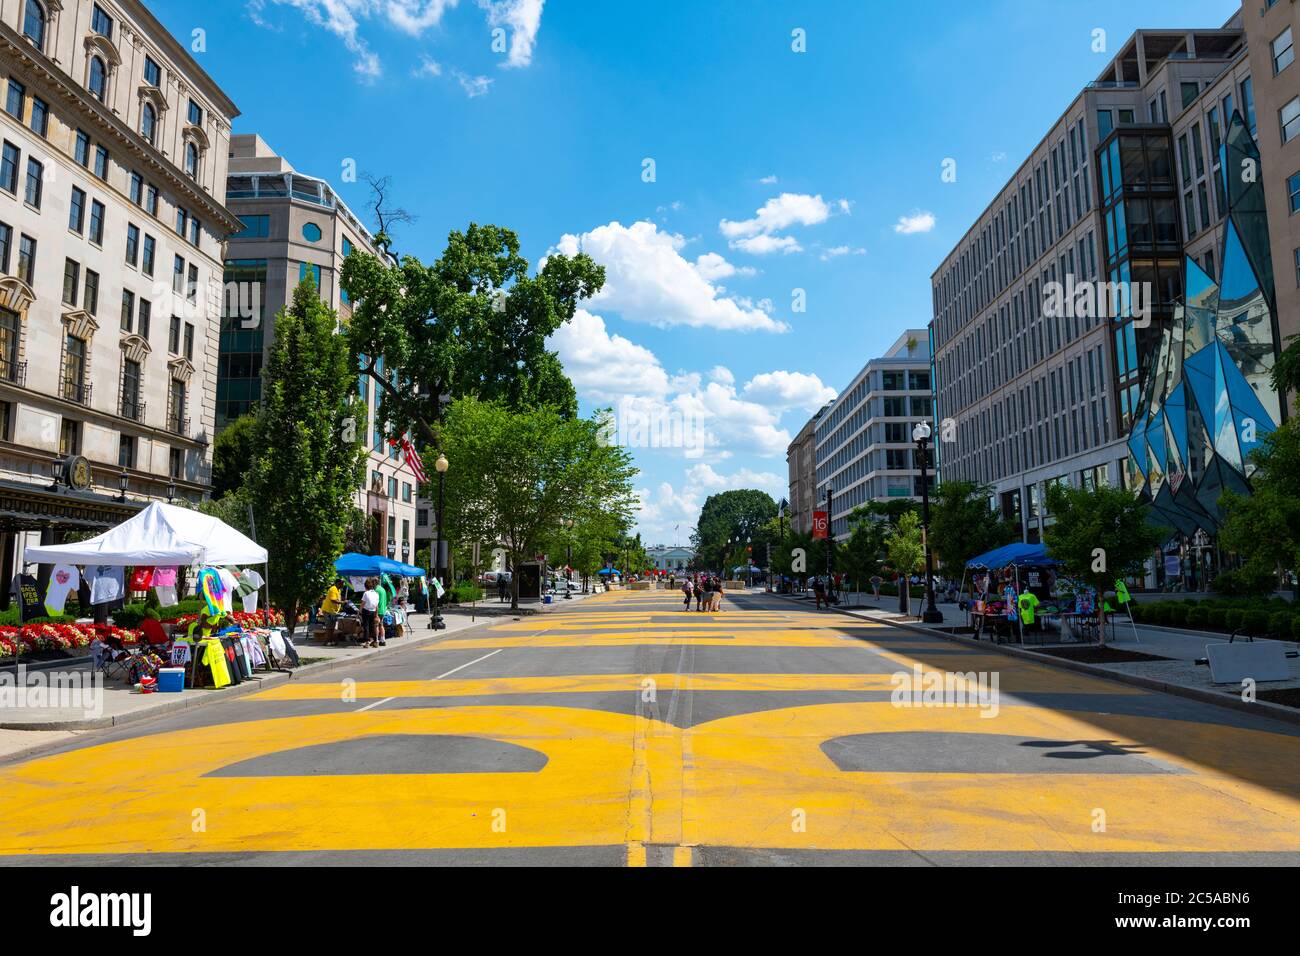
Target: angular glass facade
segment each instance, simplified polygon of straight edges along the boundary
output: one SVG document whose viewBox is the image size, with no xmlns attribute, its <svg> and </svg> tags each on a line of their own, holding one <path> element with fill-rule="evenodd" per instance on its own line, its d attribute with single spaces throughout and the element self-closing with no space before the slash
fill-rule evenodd
<svg viewBox="0 0 1300 956">
<path fill-rule="evenodd" d="M 1143 394 L 1128 441 L 1127 482 L 1153 505 L 1153 519 L 1190 537 L 1200 529 L 1213 534 L 1222 520 L 1218 500 L 1226 489 L 1245 494 L 1255 467 L 1248 456 L 1281 421 L 1282 405 L 1269 377 L 1278 353 L 1276 303 L 1258 149 L 1239 113 L 1234 112 L 1221 149 L 1221 172 L 1228 209 L 1221 240 L 1217 281 L 1189 257 L 1184 258 L 1184 292 L 1145 372 Z"/>
</svg>

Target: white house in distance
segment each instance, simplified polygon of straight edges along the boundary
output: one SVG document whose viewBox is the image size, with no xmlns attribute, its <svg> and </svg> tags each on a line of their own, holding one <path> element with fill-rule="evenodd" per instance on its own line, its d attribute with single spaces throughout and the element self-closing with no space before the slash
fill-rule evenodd
<svg viewBox="0 0 1300 956">
<path fill-rule="evenodd" d="M 696 553 L 690 548 L 682 546 L 670 546 L 660 545 L 647 549 L 646 553 L 654 569 L 668 571 L 684 571 L 689 565 Z"/>
</svg>

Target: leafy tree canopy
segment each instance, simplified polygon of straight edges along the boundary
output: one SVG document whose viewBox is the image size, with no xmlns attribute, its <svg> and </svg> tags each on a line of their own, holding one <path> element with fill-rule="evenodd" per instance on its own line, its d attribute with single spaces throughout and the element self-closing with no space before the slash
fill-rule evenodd
<svg viewBox="0 0 1300 956">
<path fill-rule="evenodd" d="M 1102 592 L 1112 587 L 1115 579 L 1138 572 L 1143 562 L 1171 535 L 1169 531 L 1151 523 L 1150 507 L 1138 500 L 1132 492 L 1123 488 L 1099 487 L 1093 489 L 1073 488 L 1060 483 L 1048 486 L 1046 504 L 1055 521 L 1044 530 L 1044 540 L 1050 555 L 1063 562 L 1064 570 L 1073 577 L 1086 582 Z"/>
<path fill-rule="evenodd" d="M 702 508 L 692 540 L 702 566 L 718 570 L 717 562 L 725 562 L 736 554 L 737 541 L 742 554 L 746 541 L 761 540 L 762 530 L 770 520 L 777 517 L 777 505 L 770 495 L 760 490 L 750 489 L 737 489 L 710 495 Z M 760 555 L 756 547 L 753 554 Z"/>
<path fill-rule="evenodd" d="M 932 552 L 949 576 L 960 577 L 967 560 L 1016 540 L 1019 531 L 1014 524 L 1004 519 L 989 507 L 990 488 L 968 481 L 945 481 L 937 487 L 930 501 L 929 541 Z"/>
</svg>

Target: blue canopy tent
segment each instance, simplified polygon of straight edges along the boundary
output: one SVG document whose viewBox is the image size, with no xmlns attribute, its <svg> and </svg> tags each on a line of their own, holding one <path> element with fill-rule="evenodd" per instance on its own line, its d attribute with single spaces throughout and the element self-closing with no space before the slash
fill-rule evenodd
<svg viewBox="0 0 1300 956">
<path fill-rule="evenodd" d="M 606 567 L 598 572 L 599 576 L 622 575 L 620 571 L 611 567 Z"/>
<path fill-rule="evenodd" d="M 425 569 L 381 556 L 367 555 L 356 553 L 347 553 L 337 559 L 334 566 L 337 573 L 345 577 L 364 576 L 374 576 L 384 573 L 405 577 L 424 577 L 426 573 Z"/>
<path fill-rule="evenodd" d="M 1059 566 L 1061 561 L 1048 557 L 1046 547 L 1041 544 L 1012 543 L 992 550 L 968 560 L 965 565 L 967 569 L 999 569 L 1007 567 L 1042 566 Z"/>
</svg>

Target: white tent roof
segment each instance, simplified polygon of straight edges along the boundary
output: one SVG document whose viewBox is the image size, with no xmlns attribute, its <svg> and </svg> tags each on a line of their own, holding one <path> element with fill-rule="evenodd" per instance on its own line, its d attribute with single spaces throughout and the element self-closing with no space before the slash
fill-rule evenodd
<svg viewBox="0 0 1300 956">
<path fill-rule="evenodd" d="M 32 563 L 125 566 L 218 565 L 249 565 L 266 563 L 269 555 L 264 548 L 218 519 L 193 510 L 155 502 L 115 528 L 86 541 L 60 545 L 29 547 L 25 549 L 24 560 Z"/>
</svg>

